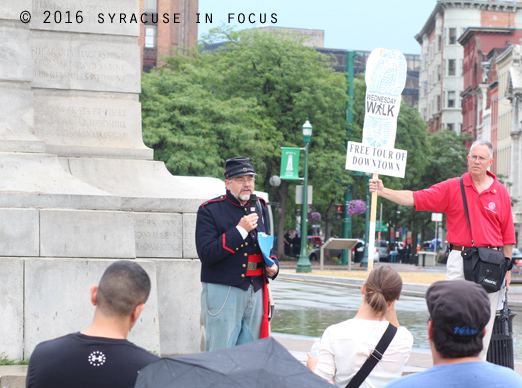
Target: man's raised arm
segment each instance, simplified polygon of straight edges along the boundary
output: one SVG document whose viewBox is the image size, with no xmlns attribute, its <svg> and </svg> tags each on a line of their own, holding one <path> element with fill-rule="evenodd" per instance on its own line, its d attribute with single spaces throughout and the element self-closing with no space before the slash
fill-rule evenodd
<svg viewBox="0 0 522 388">
<path fill-rule="evenodd" d="M 378 179 L 369 179 L 369 188 L 370 192 L 377 192 L 378 196 L 384 198 L 401 205 L 408 206 L 414 206 L 413 192 L 408 190 L 395 190 L 389 189 L 384 187 L 382 180 Z"/>
</svg>

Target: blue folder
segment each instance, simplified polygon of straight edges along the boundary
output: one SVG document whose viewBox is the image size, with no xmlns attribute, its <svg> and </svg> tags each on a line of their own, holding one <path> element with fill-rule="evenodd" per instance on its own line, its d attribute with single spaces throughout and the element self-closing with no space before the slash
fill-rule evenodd
<svg viewBox="0 0 522 388">
<path fill-rule="evenodd" d="M 270 254 L 274 240 L 274 237 L 266 234 L 262 232 L 258 232 L 258 240 L 261 250 L 265 263 L 268 267 L 270 267 L 276 263 L 270 258 Z"/>
</svg>

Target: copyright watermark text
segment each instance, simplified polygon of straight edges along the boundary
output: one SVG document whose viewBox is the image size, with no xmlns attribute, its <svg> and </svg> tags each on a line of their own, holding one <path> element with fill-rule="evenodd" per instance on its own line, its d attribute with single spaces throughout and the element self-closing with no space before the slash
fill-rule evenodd
<svg viewBox="0 0 522 388">
<path fill-rule="evenodd" d="M 144 24 L 173 23 L 177 24 L 183 22 L 182 13 L 165 13 L 161 14 L 153 13 L 130 14 L 119 12 L 112 12 L 102 13 L 95 14 L 94 21 L 99 24 L 109 23 L 112 24 L 135 24 L 140 23 Z M 86 20 L 86 16 L 83 11 L 58 11 L 44 10 L 41 14 L 44 24 L 81 24 Z M 273 24 L 277 23 L 277 13 L 227 13 L 226 17 L 227 23 L 254 24 Z M 212 23 L 213 17 L 213 13 L 195 13 L 196 23 Z M 20 13 L 20 21 L 23 23 L 29 23 L 33 17 L 29 11 L 24 11 Z"/>
</svg>

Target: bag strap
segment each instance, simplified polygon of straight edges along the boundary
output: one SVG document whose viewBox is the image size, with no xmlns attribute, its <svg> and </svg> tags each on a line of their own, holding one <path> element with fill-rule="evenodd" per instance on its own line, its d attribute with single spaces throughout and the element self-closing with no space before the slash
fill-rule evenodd
<svg viewBox="0 0 522 388">
<path fill-rule="evenodd" d="M 357 388 L 361 385 L 371 372 L 377 364 L 382 358 L 384 353 L 393 339 L 397 331 L 397 327 L 396 327 L 390 323 L 377 345 L 359 371 L 355 375 L 347 385 L 346 388 Z"/>
<path fill-rule="evenodd" d="M 474 247 L 474 242 L 472 236 L 471 228 L 470 223 L 466 198 L 465 191 L 463 183 L 463 178 L 461 175 L 460 179 L 460 183 L 464 208 L 466 216 L 469 229 L 470 230 L 471 242 L 472 247 Z"/>
</svg>

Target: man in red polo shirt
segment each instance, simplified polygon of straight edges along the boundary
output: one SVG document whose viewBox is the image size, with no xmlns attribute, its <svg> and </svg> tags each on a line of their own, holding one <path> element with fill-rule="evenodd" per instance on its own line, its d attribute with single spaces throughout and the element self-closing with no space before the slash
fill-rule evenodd
<svg viewBox="0 0 522 388">
<path fill-rule="evenodd" d="M 468 172 L 463 175 L 463 179 L 470 221 L 473 229 L 473 239 L 476 246 L 499 247 L 507 258 L 511 258 L 513 245 L 516 241 L 511 209 L 511 201 L 507 190 L 488 169 L 493 162 L 493 148 L 490 142 L 483 140 L 477 140 L 472 144 L 468 157 Z M 471 246 L 471 237 L 466 218 L 460 186 L 460 178 L 456 177 L 437 184 L 427 189 L 413 192 L 405 190 L 399 191 L 385 188 L 380 179 L 370 179 L 370 192 L 377 192 L 378 195 L 401 205 L 414 206 L 416 211 L 422 211 L 445 212 L 447 221 L 447 241 L 451 243 L 451 251 L 448 257 L 447 266 L 447 280 L 464 279 L 463 262 L 461 251 L 465 248 Z M 487 326 L 484 338 L 484 348 L 480 355 L 485 360 L 492 332 L 495 315 L 500 292 L 489 294 L 491 305 L 491 316 Z M 511 272 L 507 271 L 506 281 L 508 288 L 511 280 Z"/>
</svg>

